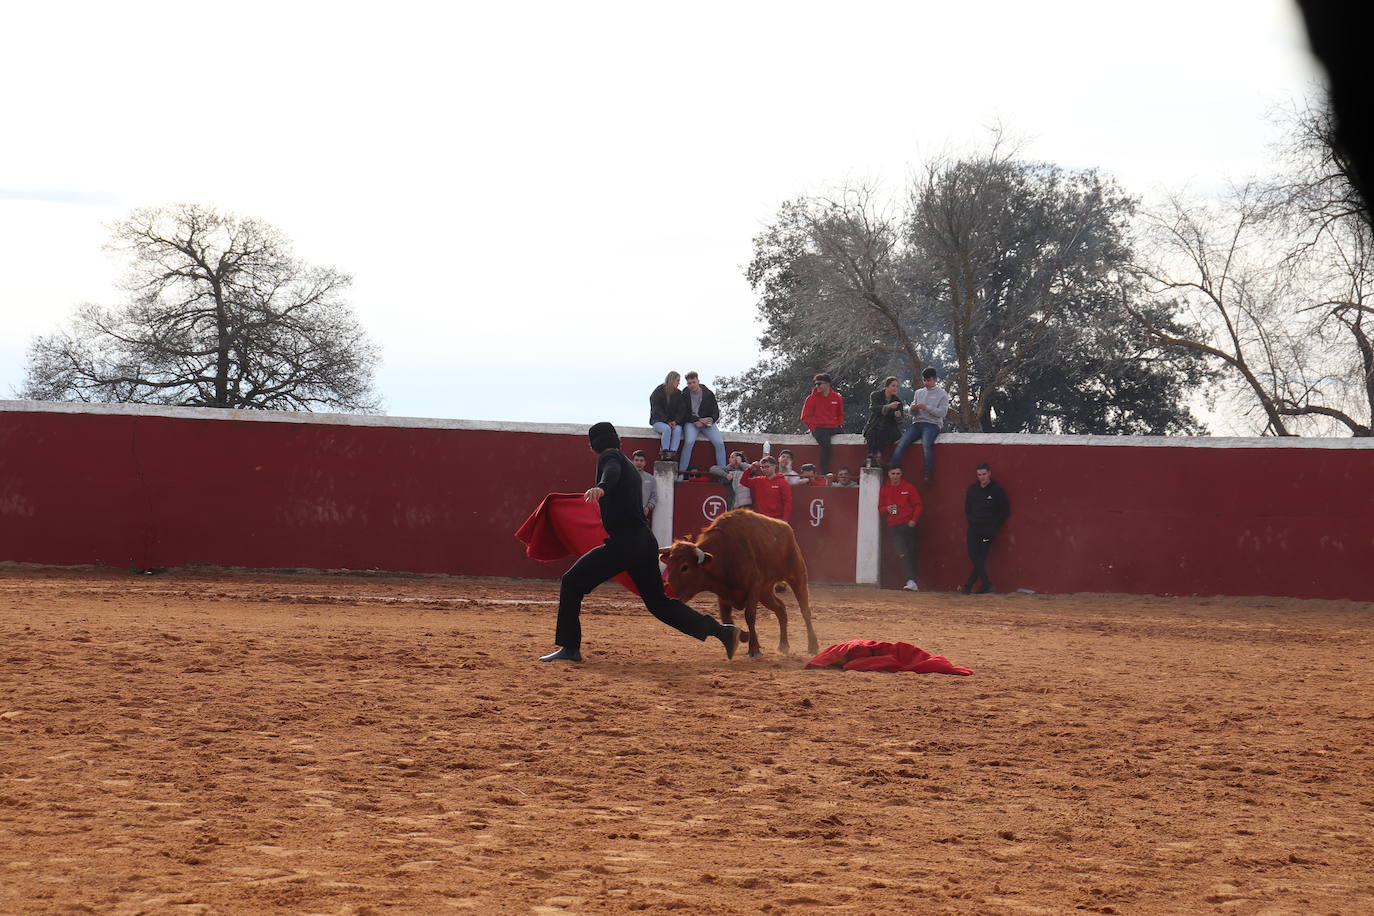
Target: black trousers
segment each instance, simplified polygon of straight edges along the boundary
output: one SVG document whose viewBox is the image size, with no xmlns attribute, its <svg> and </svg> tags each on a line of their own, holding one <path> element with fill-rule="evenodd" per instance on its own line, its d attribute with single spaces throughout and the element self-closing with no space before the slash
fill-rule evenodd
<svg viewBox="0 0 1374 916">
<path fill-rule="evenodd" d="M 985 564 L 995 532 L 976 529 L 969 526 L 966 536 L 966 542 L 969 558 L 972 565 L 972 569 L 966 581 L 966 587 L 971 588 L 975 582 L 979 582 L 985 587 L 990 583 Z"/>
<path fill-rule="evenodd" d="M 918 567 L 917 558 L 917 529 L 904 523 L 893 526 L 886 526 L 886 533 L 903 565 L 908 580 L 916 580 Z"/>
<path fill-rule="evenodd" d="M 816 428 L 812 432 L 819 446 L 819 469 L 821 474 L 828 474 L 830 470 L 831 448 L 831 437 L 844 431 L 839 427 L 831 427 L 829 428 Z"/>
<path fill-rule="evenodd" d="M 683 602 L 668 598 L 664 591 L 658 564 L 657 543 L 649 528 L 643 527 L 628 535 L 608 539 L 582 556 L 561 578 L 559 604 L 555 644 L 566 649 L 581 649 L 580 607 L 583 597 L 614 576 L 626 571 L 638 589 L 647 608 L 655 617 L 685 634 L 701 640 L 718 632 L 721 624 L 713 617 L 699 613 Z"/>
</svg>

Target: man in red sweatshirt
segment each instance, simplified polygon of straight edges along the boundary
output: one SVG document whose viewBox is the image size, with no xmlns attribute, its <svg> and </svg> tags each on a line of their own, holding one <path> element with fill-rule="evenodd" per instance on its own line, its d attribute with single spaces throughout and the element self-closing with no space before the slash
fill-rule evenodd
<svg viewBox="0 0 1374 916">
<path fill-rule="evenodd" d="M 830 375 L 825 373 L 815 374 L 813 379 L 815 387 L 805 400 L 801 414 L 801 420 L 811 431 L 819 445 L 819 463 L 822 475 L 828 475 L 830 469 L 831 437 L 841 432 L 844 424 L 844 410 L 842 396 L 833 389 Z"/>
<path fill-rule="evenodd" d="M 777 460 L 771 456 L 764 456 L 762 460 L 751 464 L 746 470 L 740 482 L 751 490 L 753 502 L 753 510 L 761 514 L 785 521 L 789 519 L 792 506 L 792 486 L 777 473 Z"/>
<path fill-rule="evenodd" d="M 915 487 L 902 479 L 902 468 L 893 466 L 887 472 L 888 482 L 881 486 L 879 494 L 879 509 L 887 523 L 886 532 L 904 566 L 908 579 L 903 588 L 910 591 L 917 591 L 916 525 L 922 513 L 923 504 Z"/>
</svg>

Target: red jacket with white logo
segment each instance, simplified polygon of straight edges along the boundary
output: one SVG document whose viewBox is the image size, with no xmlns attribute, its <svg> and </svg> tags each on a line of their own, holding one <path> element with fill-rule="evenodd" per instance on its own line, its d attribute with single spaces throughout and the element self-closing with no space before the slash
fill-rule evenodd
<svg viewBox="0 0 1374 916">
<path fill-rule="evenodd" d="M 889 526 L 893 526 L 918 521 L 922 513 L 923 505 L 916 488 L 910 483 L 904 480 L 895 486 L 887 482 L 881 486 L 879 496 L 879 510 Z"/>
<path fill-rule="evenodd" d="M 805 399 L 800 419 L 809 429 L 842 427 L 844 423 L 843 399 L 839 393 L 832 389 L 828 396 L 822 397 L 817 389 L 813 388 L 812 393 Z"/>
<path fill-rule="evenodd" d="M 753 510 L 761 514 L 782 520 L 788 521 L 792 507 L 792 487 L 782 476 L 776 474 L 770 478 L 750 467 L 745 472 L 740 482 L 751 490 L 753 498 Z"/>
</svg>

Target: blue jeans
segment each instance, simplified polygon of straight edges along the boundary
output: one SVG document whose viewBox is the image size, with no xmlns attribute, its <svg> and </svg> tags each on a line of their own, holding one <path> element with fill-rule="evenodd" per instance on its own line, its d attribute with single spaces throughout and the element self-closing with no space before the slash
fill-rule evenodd
<svg viewBox="0 0 1374 916">
<path fill-rule="evenodd" d="M 920 421 L 916 421 L 906 430 L 892 456 L 890 466 L 899 467 L 903 455 L 907 448 L 919 438 L 922 442 L 923 452 L 923 467 L 924 475 L 929 476 L 933 473 L 933 447 L 941 428 L 937 424 Z"/>
<path fill-rule="evenodd" d="M 679 425 L 670 427 L 666 422 L 657 422 L 652 424 L 653 429 L 661 435 L 661 449 L 665 451 L 676 451 L 680 446 L 682 439 L 683 427 Z"/>
<path fill-rule="evenodd" d="M 705 436 L 714 446 L 716 459 L 715 464 L 723 467 L 727 463 L 725 445 L 723 436 L 718 427 L 713 423 L 703 427 L 698 427 L 692 423 L 688 423 L 681 427 L 685 432 L 684 441 L 679 463 L 679 471 L 684 470 L 691 465 L 690 459 L 694 444 L 699 436 Z"/>
</svg>

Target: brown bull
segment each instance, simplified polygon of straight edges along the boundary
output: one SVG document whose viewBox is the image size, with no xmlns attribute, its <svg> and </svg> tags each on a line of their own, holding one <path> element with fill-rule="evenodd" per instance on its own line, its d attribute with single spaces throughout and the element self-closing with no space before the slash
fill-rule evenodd
<svg viewBox="0 0 1374 916">
<path fill-rule="evenodd" d="M 685 602 L 704 591 L 716 593 L 722 622 L 733 623 L 732 610 L 744 610 L 750 658 L 761 656 L 756 627 L 756 613 L 759 603 L 772 610 L 780 622 L 779 652 L 789 652 L 786 608 L 773 590 L 776 583 L 785 582 L 796 596 L 807 628 L 809 652 L 818 653 L 818 641 L 810 614 L 807 568 L 790 525 L 747 509 L 735 509 L 718 517 L 694 539 L 679 540 L 659 551 L 660 559 L 666 564 L 669 583 L 675 596 Z"/>
</svg>

